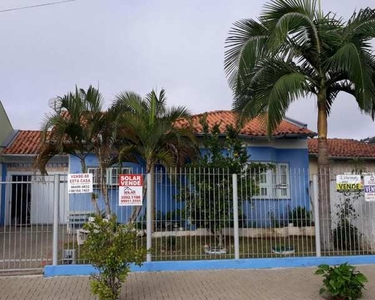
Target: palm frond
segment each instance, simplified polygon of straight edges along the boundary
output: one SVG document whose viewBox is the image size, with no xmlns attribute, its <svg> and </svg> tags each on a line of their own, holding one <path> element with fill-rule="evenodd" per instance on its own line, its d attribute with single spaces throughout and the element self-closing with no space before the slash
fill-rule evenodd
<svg viewBox="0 0 375 300">
<path fill-rule="evenodd" d="M 251 69 L 255 66 L 257 61 L 266 53 L 266 44 L 269 32 L 267 28 L 261 23 L 255 20 L 247 19 L 235 22 L 229 33 L 230 35 L 226 41 L 226 47 L 224 65 L 225 72 L 229 80 L 230 86 L 234 89 L 240 89 L 240 86 L 242 79 L 246 74 L 246 70 Z"/>
<path fill-rule="evenodd" d="M 343 36 L 345 40 L 349 40 L 353 38 L 353 36 L 367 40 L 375 37 L 375 10 L 368 7 L 368 8 L 362 9 L 357 13 L 355 11 L 348 21 L 344 29 L 344 34 Z"/>
</svg>

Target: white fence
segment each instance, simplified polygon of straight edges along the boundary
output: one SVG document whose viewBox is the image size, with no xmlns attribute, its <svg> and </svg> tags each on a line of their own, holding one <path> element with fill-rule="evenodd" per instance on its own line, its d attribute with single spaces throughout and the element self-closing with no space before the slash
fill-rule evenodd
<svg viewBox="0 0 375 300">
<path fill-rule="evenodd" d="M 147 195 L 134 223 L 138 235 L 137 244 L 152 250 L 146 259 L 150 261 L 226 259 L 334 255 L 356 255 L 373 254 L 375 250 L 375 203 L 364 201 L 363 191 L 349 192 L 336 192 L 336 170 L 328 171 L 329 181 L 321 179 L 321 185 L 329 183 L 329 196 L 319 197 L 318 176 L 309 174 L 308 170 L 279 168 L 250 171 L 235 175 L 224 169 L 204 169 L 158 170 L 153 174 L 144 175 Z M 6 272 L 19 269 L 40 270 L 47 264 L 75 264 L 86 263 L 81 247 L 86 235 L 81 227 L 95 211 L 91 194 L 67 194 L 66 175 L 53 175 L 44 177 L 27 175 L 15 175 L 0 182 L 1 205 L 0 210 L 0 271 Z M 118 206 L 119 193 L 117 184 L 111 184 L 107 188 L 113 214 L 117 216 L 119 222 L 127 223 L 133 214 L 135 208 Z M 98 186 L 94 186 L 100 209 L 104 209 L 103 201 Z M 319 207 L 329 207 L 328 213 L 319 213 Z M 328 244 L 320 243 L 328 233 Z M 154 207 L 153 214 L 146 207 Z"/>
</svg>

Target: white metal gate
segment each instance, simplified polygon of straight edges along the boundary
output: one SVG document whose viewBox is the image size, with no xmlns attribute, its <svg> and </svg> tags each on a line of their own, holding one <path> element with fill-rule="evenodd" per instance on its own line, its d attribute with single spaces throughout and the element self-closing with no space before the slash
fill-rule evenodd
<svg viewBox="0 0 375 300">
<path fill-rule="evenodd" d="M 0 273 L 5 273 L 24 270 L 33 271 L 41 271 L 46 264 L 51 264 L 52 260 L 52 246 L 54 195 L 54 191 L 55 185 L 54 176 L 14 175 L 9 176 L 6 181 L 0 180 L 0 197 L 1 201 L 0 212 Z M 66 178 L 61 177 L 60 184 L 60 197 L 59 214 L 60 220 L 64 223 L 66 213 L 69 203 L 64 195 Z"/>
</svg>

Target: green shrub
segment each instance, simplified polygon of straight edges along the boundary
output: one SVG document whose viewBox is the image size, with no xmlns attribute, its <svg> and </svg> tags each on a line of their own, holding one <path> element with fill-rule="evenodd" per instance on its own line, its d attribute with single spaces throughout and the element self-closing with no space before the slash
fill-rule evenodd
<svg viewBox="0 0 375 300">
<path fill-rule="evenodd" d="M 362 291 L 364 288 L 364 283 L 367 282 L 367 278 L 359 271 L 355 271 L 355 267 L 354 267 L 346 263 L 339 266 L 331 267 L 324 264 L 320 265 L 315 273 L 317 275 L 323 275 L 323 285 L 324 287 L 320 289 L 320 295 L 327 292 L 330 297 L 329 299 L 338 300 L 352 300 L 359 299 L 362 295 Z"/>
<path fill-rule="evenodd" d="M 295 208 L 290 212 L 289 213 L 289 223 L 294 223 L 292 224 L 296 227 L 302 227 L 311 226 L 311 212 L 304 207 L 298 206 Z"/>
<path fill-rule="evenodd" d="M 355 209 L 354 202 L 359 196 L 355 195 L 352 197 L 346 195 L 346 197 L 338 203 L 335 206 L 337 210 L 336 215 L 338 219 L 335 229 L 332 232 L 335 249 L 342 250 L 360 250 L 360 240 L 361 234 L 356 226 L 351 223 L 358 218 L 358 214 Z"/>
<path fill-rule="evenodd" d="M 344 219 L 339 222 L 337 226 L 333 231 L 333 237 L 334 245 L 335 249 L 348 251 L 349 250 L 357 250 L 359 249 L 360 241 L 360 234 L 358 231 L 357 227 L 351 224 L 349 220 L 345 219 Z"/>
<path fill-rule="evenodd" d="M 140 266 L 144 260 L 146 250 L 142 248 L 137 249 L 136 244 L 136 231 L 128 225 L 118 224 L 116 216 L 112 216 L 110 220 L 103 219 L 101 216 L 96 216 L 94 222 L 86 223 L 83 228 L 89 231 L 88 236 L 83 246 L 84 255 L 94 267 L 98 270 L 98 274 L 92 274 L 90 280 L 91 292 L 101 300 L 113 300 L 118 299 L 122 285 L 130 271 L 130 265 L 133 263 Z"/>
</svg>

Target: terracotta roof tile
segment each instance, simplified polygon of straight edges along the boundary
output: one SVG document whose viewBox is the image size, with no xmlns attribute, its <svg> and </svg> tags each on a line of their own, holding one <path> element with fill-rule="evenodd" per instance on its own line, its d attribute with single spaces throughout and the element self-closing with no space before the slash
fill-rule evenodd
<svg viewBox="0 0 375 300">
<path fill-rule="evenodd" d="M 38 154 L 39 148 L 40 148 L 41 136 L 41 131 L 24 130 L 20 130 L 16 135 L 16 136 L 9 146 L 4 150 L 3 154 L 20 154 L 27 155 Z"/>
<path fill-rule="evenodd" d="M 335 138 L 331 139 L 328 139 L 328 146 L 329 156 L 335 158 L 342 158 L 365 157 L 369 158 L 371 157 L 375 157 L 375 144 L 371 144 L 351 139 L 342 139 Z M 318 139 L 308 139 L 308 146 L 309 154 L 318 154 Z"/>
<path fill-rule="evenodd" d="M 3 154 L 12 154 L 35 155 L 39 153 L 41 137 L 42 131 L 20 130 L 9 146 L 4 150 Z M 234 113 L 230 111 L 214 111 L 207 113 L 207 121 L 210 127 L 217 123 L 220 123 L 220 129 L 224 133 L 226 125 L 236 125 L 236 117 Z M 277 129 L 274 131 L 273 136 L 294 135 L 314 136 L 314 133 L 303 126 L 300 126 L 288 120 L 283 120 Z M 265 120 L 260 117 L 259 117 L 247 122 L 239 132 L 244 135 L 264 137 L 267 136 Z M 203 114 L 193 115 L 193 126 L 196 133 L 202 133 L 202 127 L 199 122 L 199 121 Z M 187 124 L 185 120 L 181 120 L 176 124 L 183 126 Z"/>
<path fill-rule="evenodd" d="M 213 111 L 211 112 L 207 112 L 207 122 L 210 128 L 217 123 L 220 124 L 220 129 L 223 134 L 227 125 L 236 125 L 236 115 L 231 111 Z M 298 135 L 313 136 L 316 134 L 311 131 L 304 126 L 301 126 L 288 120 L 284 119 L 278 127 L 272 134 L 274 137 L 278 137 L 286 135 Z M 245 123 L 240 131 L 240 134 L 256 137 L 267 137 L 266 122 L 265 117 L 257 117 Z M 192 125 L 196 133 L 202 133 L 202 127 L 199 121 L 204 114 L 197 114 L 192 117 Z M 187 125 L 186 120 L 179 120 L 177 124 L 181 126 Z"/>
</svg>

